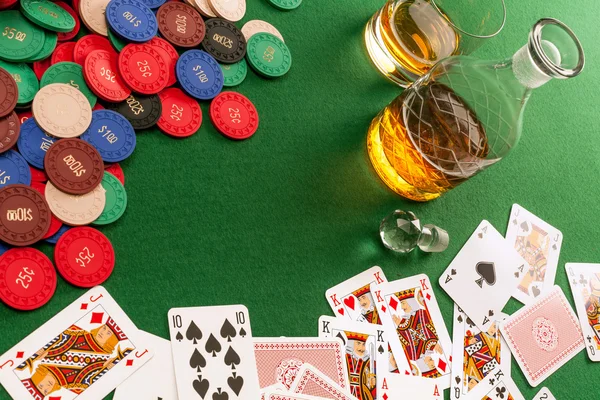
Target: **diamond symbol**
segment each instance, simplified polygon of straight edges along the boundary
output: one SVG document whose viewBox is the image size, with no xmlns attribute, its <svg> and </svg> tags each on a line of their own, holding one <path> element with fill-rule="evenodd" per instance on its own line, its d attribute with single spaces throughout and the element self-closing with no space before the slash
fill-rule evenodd
<svg viewBox="0 0 600 400">
<path fill-rule="evenodd" d="M 385 313 L 387 309 L 385 306 L 382 306 L 382 311 Z"/>
<path fill-rule="evenodd" d="M 129 367 L 133 365 L 133 361 L 134 360 L 131 359 L 127 360 L 126 365 L 127 366 Z"/>
<path fill-rule="evenodd" d="M 395 298 L 392 298 L 389 302 L 389 306 L 393 308 L 395 310 L 397 309 L 398 303 Z"/>
<path fill-rule="evenodd" d="M 97 324 L 102 322 L 104 314 L 103 312 L 93 312 L 91 318 L 90 323 Z"/>
<path fill-rule="evenodd" d="M 387 400 L 388 398 L 387 393 L 386 393 L 382 396 L 383 400 Z"/>
<path fill-rule="evenodd" d="M 86 303 L 82 303 L 80 307 L 81 310 L 87 310 L 88 306 L 88 304 Z"/>
<path fill-rule="evenodd" d="M 440 359 L 438 362 L 438 368 L 442 370 L 443 371 L 445 371 L 447 366 L 447 363 Z"/>
<path fill-rule="evenodd" d="M 428 299 L 426 300 L 430 300 L 431 298 L 431 296 L 428 292 L 425 297 Z"/>
<path fill-rule="evenodd" d="M 24 352 L 22 351 L 18 351 L 16 355 L 16 358 L 23 358 L 24 354 Z"/>
</svg>

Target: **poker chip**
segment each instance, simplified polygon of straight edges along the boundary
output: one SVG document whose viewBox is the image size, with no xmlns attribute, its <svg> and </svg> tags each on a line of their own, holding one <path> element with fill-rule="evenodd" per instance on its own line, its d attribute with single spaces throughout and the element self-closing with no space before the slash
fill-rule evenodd
<svg viewBox="0 0 600 400">
<path fill-rule="evenodd" d="M 115 263 L 115 254 L 112 246 L 108 238 L 96 229 L 88 227 L 80 227 L 71 229 L 64 233 L 58 241 L 55 248 L 54 257 L 57 269 L 60 274 L 66 281 L 75 286 L 85 288 L 89 288 L 103 283 L 111 276 Z"/>
<path fill-rule="evenodd" d="M 283 76 L 290 70 L 292 61 L 291 53 L 286 45 L 277 37 L 269 33 L 260 33 L 252 36 L 248 44 L 248 51 L 247 56 L 250 66 L 258 73 L 266 77 L 273 78 Z"/>
<path fill-rule="evenodd" d="M 0 67 L 9 72 L 15 80 L 17 84 L 18 92 L 17 105 L 22 105 L 29 104 L 39 89 L 39 82 L 33 70 L 25 63 L 10 63 L 0 60 Z"/>
<path fill-rule="evenodd" d="M 135 130 L 140 130 L 149 128 L 155 125 L 160 117 L 162 112 L 162 105 L 158 95 L 152 95 L 148 96 L 131 94 L 125 101 L 118 103 L 108 103 L 106 108 L 117 112 L 126 118 L 131 124 Z"/>
<path fill-rule="evenodd" d="M 41 49 L 38 53 L 33 56 L 22 61 L 30 62 L 39 61 L 43 60 L 51 56 L 57 45 L 58 41 L 58 37 L 56 33 L 47 31 L 46 30 L 44 42 Z"/>
<path fill-rule="evenodd" d="M 246 54 L 247 43 L 241 31 L 232 23 L 223 19 L 217 18 L 206 20 L 206 34 L 202 43 L 203 49 L 221 63 L 230 64 L 238 62 L 243 59 Z"/>
<path fill-rule="evenodd" d="M 32 114 L 30 110 L 24 110 L 26 111 L 21 111 L 17 112 L 18 117 L 21 124 L 22 125 L 27 119 L 32 118 Z"/>
<path fill-rule="evenodd" d="M 104 190 L 100 184 L 92 191 L 83 195 L 72 195 L 61 191 L 54 186 L 51 182 L 47 182 L 46 187 L 45 196 L 52 213 L 65 224 L 73 226 L 87 225 L 96 220 L 103 210 L 106 200 Z"/>
<path fill-rule="evenodd" d="M 123 186 L 125 185 L 125 176 L 123 170 L 119 164 L 117 163 L 112 163 L 112 164 L 105 166 L 105 171 L 111 174 L 116 177 Z"/>
<path fill-rule="evenodd" d="M 12 184 L 0 189 L 0 240 L 14 246 L 27 246 L 37 242 L 42 239 L 50 227 L 51 217 L 49 206 L 42 195 L 30 186 L 23 184 Z"/>
<path fill-rule="evenodd" d="M 285 42 L 281 34 L 274 26 L 269 23 L 265 21 L 259 20 L 252 20 L 245 23 L 241 30 L 246 40 L 249 41 L 252 36 L 258 33 L 264 32 L 273 34 L 277 37 L 283 42 Z"/>
<path fill-rule="evenodd" d="M 50 259 L 38 250 L 31 248 L 8 249 L 0 258 L 0 300 L 12 308 L 24 311 L 33 310 L 42 307 L 53 297 L 57 284 L 57 275 Z"/>
<path fill-rule="evenodd" d="M 61 138 L 71 138 L 79 136 L 86 130 L 90 123 L 92 116 L 92 111 L 89 102 L 83 94 L 77 89 L 69 85 L 60 83 L 54 83 L 45 86 L 40 89 L 33 101 L 32 108 L 34 117 L 40 128 L 50 135 Z"/>
<path fill-rule="evenodd" d="M 20 124 L 18 115 L 13 111 L 12 113 L 4 117 L 0 118 L 0 153 L 4 153 L 13 147 L 17 142 L 20 136 Z"/>
<path fill-rule="evenodd" d="M 156 9 L 163 5 L 167 0 L 143 0 L 143 2 L 145 5 L 151 9 Z"/>
<path fill-rule="evenodd" d="M 234 92 L 223 92 L 211 102 L 210 109 L 210 117 L 217 130 L 225 136 L 231 139 L 240 140 L 248 138 L 254 134 L 258 128 L 259 122 L 259 118 L 257 110 L 250 100 L 241 94 Z"/>
<path fill-rule="evenodd" d="M 198 11 L 199 13 L 208 18 L 213 18 L 217 17 L 217 16 L 212 9 L 210 5 L 208 0 L 195 0 L 193 5 Z"/>
<path fill-rule="evenodd" d="M 39 169 L 44 169 L 44 158 L 51 145 L 59 139 L 48 135 L 41 129 L 33 118 L 29 118 L 20 126 L 20 134 L 18 140 L 18 147 L 21 154 L 30 165 Z"/>
<path fill-rule="evenodd" d="M 0 0 L 0 10 L 3 10 L 11 8 L 14 5 L 19 1 L 17 0 Z"/>
<path fill-rule="evenodd" d="M 129 44 L 119 53 L 118 63 L 119 71 L 124 81 L 134 92 L 148 95 L 158 93 L 167 86 L 169 75 L 169 66 L 161 54 L 153 46 L 146 44 Z"/>
<path fill-rule="evenodd" d="M 194 8 L 184 3 L 172 1 L 164 4 L 159 8 L 157 14 L 158 28 L 162 36 L 171 43 L 176 46 L 183 47 L 196 47 L 201 43 L 205 36 L 206 31 L 204 22 L 202 18 Z"/>
<path fill-rule="evenodd" d="M 155 16 L 148 6 L 142 2 L 137 0 L 111 0 L 106 9 L 106 19 L 112 31 L 122 38 L 132 42 L 146 42 L 156 35 L 158 28 L 158 24 Z"/>
<path fill-rule="evenodd" d="M 230 64 L 220 65 L 221 67 L 224 79 L 224 87 L 233 87 L 238 85 L 242 83 L 246 78 L 248 69 L 246 61 L 243 59 L 239 62 L 234 64 Z"/>
<path fill-rule="evenodd" d="M 201 100 L 206 100 L 214 98 L 223 88 L 224 81 L 222 71 L 218 63 L 206 52 L 198 50 L 189 50 L 182 54 L 177 62 L 176 69 L 177 77 L 182 88 L 191 96 Z"/>
<path fill-rule="evenodd" d="M 98 151 L 105 162 L 119 162 L 127 158 L 133 153 L 136 143 L 136 137 L 135 132 L 130 122 L 120 114 L 111 110 L 94 111 L 92 121 L 87 131 L 80 137 L 94 146 Z"/>
<path fill-rule="evenodd" d="M 47 177 L 44 171 L 30 166 L 31 182 L 38 182 L 43 183 L 47 181 Z"/>
<path fill-rule="evenodd" d="M 236 22 L 240 20 L 244 17 L 246 10 L 246 0 L 208 0 L 212 10 L 217 16 L 233 22 Z"/>
<path fill-rule="evenodd" d="M 50 213 L 51 222 L 48 230 L 46 234 L 41 239 L 46 239 L 56 234 L 60 229 L 63 225 L 61 221 Z M 46 183 L 40 182 L 32 181 L 31 186 L 34 189 L 44 197 L 45 197 L 45 189 Z"/>
<path fill-rule="evenodd" d="M 92 108 L 97 102 L 97 98 L 89 88 L 83 76 L 83 72 L 82 68 L 79 64 L 72 62 L 62 62 L 52 65 L 44 74 L 40 83 L 41 88 L 53 83 L 60 83 L 67 84 L 79 90 L 87 99 Z"/>
<path fill-rule="evenodd" d="M 108 33 L 108 37 L 109 41 L 113 47 L 117 52 L 120 52 L 128 43 L 121 39 L 114 33 L 109 28 Z"/>
<path fill-rule="evenodd" d="M 75 25 L 73 29 L 67 32 L 59 32 L 57 36 L 58 42 L 62 42 L 71 40 L 76 37 L 79 32 L 80 28 L 80 23 L 79 18 L 76 12 L 66 3 L 62 1 L 55 1 L 54 4 L 64 9 L 68 13 L 72 16 L 75 22 Z"/>
<path fill-rule="evenodd" d="M 84 67 L 85 60 L 87 56 L 96 50 L 104 50 L 115 53 L 109 41 L 104 37 L 97 35 L 86 35 L 79 39 L 76 43 L 73 50 L 73 55 L 74 61 Z"/>
<path fill-rule="evenodd" d="M 118 73 L 118 56 L 111 48 L 111 51 L 101 50 L 92 51 L 86 58 L 83 71 L 85 79 L 89 87 L 97 96 L 106 101 L 113 102 L 119 102 L 124 100 L 131 94 L 131 90 L 127 86 Z"/>
<path fill-rule="evenodd" d="M 104 171 L 104 165 L 101 157 L 95 147 L 83 140 L 79 139 L 64 139 L 54 143 L 47 151 L 44 161 L 45 170 L 50 181 L 60 190 L 66 193 L 80 195 L 88 193 L 95 189 L 100 183 L 102 179 Z"/>
<path fill-rule="evenodd" d="M 76 23 L 72 15 L 63 8 L 53 2 L 46 0 L 20 0 L 20 9 L 24 16 L 34 23 L 48 30 L 58 32 L 71 32 L 75 27 Z"/>
<path fill-rule="evenodd" d="M 58 232 L 51 236 L 45 239 L 44 240 L 48 243 L 52 244 L 56 244 L 62 235 L 72 228 L 71 227 L 66 225 L 62 225 Z"/>
<path fill-rule="evenodd" d="M 106 37 L 108 33 L 108 28 L 105 13 L 108 4 L 111 0 L 80 0 L 77 7 L 82 20 L 89 30 L 95 33 Z"/>
<path fill-rule="evenodd" d="M 10 246 L 0 241 L 0 256 L 2 255 L 11 248 Z"/>
<path fill-rule="evenodd" d="M 51 66 L 60 62 L 75 62 L 74 54 L 74 50 L 77 42 L 66 42 L 58 45 L 51 57 Z M 38 78 L 41 79 L 41 77 Z"/>
<path fill-rule="evenodd" d="M 271 5 L 276 8 L 283 11 L 289 11 L 297 8 L 301 5 L 302 1 L 303 0 L 268 0 Z"/>
<path fill-rule="evenodd" d="M 105 172 L 101 184 L 105 191 L 106 203 L 102 214 L 91 224 L 96 225 L 106 225 L 114 222 L 120 218 L 124 214 L 127 204 L 127 195 L 124 187 L 118 178 L 108 172 Z"/>
<path fill-rule="evenodd" d="M 45 42 L 45 31 L 40 27 L 32 23 L 24 17 L 22 13 L 17 10 L 5 11 L 0 12 L 0 25 L 4 27 L 11 27 L 6 35 L 0 35 L 0 58 L 9 61 L 24 61 L 40 52 Z M 15 40 L 16 35 L 19 35 L 19 40 Z"/>
<path fill-rule="evenodd" d="M 167 65 L 168 72 L 167 87 L 174 85 L 177 81 L 176 73 L 175 71 L 176 65 L 179 55 L 175 49 L 170 43 L 163 39 L 158 37 L 155 37 L 147 43 L 149 45 L 155 48 L 165 61 Z"/>
<path fill-rule="evenodd" d="M 47 69 L 51 66 L 52 62 L 51 63 L 51 58 L 46 58 L 46 59 L 38 61 L 33 62 L 32 67 L 34 73 L 37 79 L 40 80 Z"/>
<path fill-rule="evenodd" d="M 12 112 L 16 105 L 18 100 L 18 88 L 15 79 L 11 76 L 9 72 L 2 68 L 0 68 L 0 117 L 4 117 Z"/>
<path fill-rule="evenodd" d="M 196 100 L 188 96 L 177 88 L 169 88 L 159 93 L 159 95 L 162 105 L 162 113 L 160 118 L 157 123 L 158 128 L 164 133 L 170 136 L 180 138 L 191 136 L 199 130 L 202 123 L 202 114 L 201 109 Z"/>
<path fill-rule="evenodd" d="M 0 154 L 0 189 L 8 185 L 18 184 L 29 185 L 31 182 L 31 172 L 25 159 L 17 152 L 12 149 Z"/>
</svg>

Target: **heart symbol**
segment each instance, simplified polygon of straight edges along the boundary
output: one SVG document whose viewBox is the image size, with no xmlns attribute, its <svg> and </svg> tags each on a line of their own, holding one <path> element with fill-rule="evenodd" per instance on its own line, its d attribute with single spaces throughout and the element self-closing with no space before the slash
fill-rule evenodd
<svg viewBox="0 0 600 400">
<path fill-rule="evenodd" d="M 229 377 L 227 380 L 229 387 L 233 390 L 237 397 L 238 396 L 239 396 L 244 384 L 244 379 L 240 376 L 232 376 L 234 377 Z"/>
<path fill-rule="evenodd" d="M 200 396 L 203 400 L 209 388 L 209 381 L 205 379 L 201 379 L 201 377 L 199 377 L 199 379 L 194 380 L 193 383 L 193 387 Z"/>
<path fill-rule="evenodd" d="M 346 298 L 343 301 L 346 306 L 353 310 L 355 310 L 355 300 L 354 296 L 350 296 Z"/>
<path fill-rule="evenodd" d="M 535 287 L 532 287 L 532 291 L 534 296 L 535 297 L 539 296 L 540 292 L 541 292 L 539 288 L 537 286 L 533 286 Z"/>
<path fill-rule="evenodd" d="M 477 285 L 482 289 L 484 280 L 488 285 L 492 286 L 496 283 L 495 264 L 492 262 L 482 261 L 476 264 L 476 272 L 482 277 L 476 280 Z"/>
<path fill-rule="evenodd" d="M 345 309 L 341 308 L 336 311 L 338 311 L 340 315 L 344 315 L 344 310 Z"/>
</svg>

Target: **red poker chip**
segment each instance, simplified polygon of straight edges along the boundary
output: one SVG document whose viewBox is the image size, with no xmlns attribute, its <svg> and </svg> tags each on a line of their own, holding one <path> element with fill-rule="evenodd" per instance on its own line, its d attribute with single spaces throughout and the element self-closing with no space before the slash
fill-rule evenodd
<svg viewBox="0 0 600 400">
<path fill-rule="evenodd" d="M 0 0 L 0 10 L 4 10 L 9 8 L 16 4 L 19 1 L 17 0 Z"/>
<path fill-rule="evenodd" d="M 32 117 L 32 113 L 31 110 L 25 110 L 27 111 L 22 111 L 17 113 L 17 115 L 21 124 L 21 125 L 28 119 Z"/>
<path fill-rule="evenodd" d="M 257 131 L 259 123 L 259 118 L 257 110 L 251 101 L 246 97 L 236 92 L 222 92 L 212 100 L 210 107 L 210 117 L 217 130 L 225 136 L 231 139 L 238 140 L 249 138 Z"/>
<path fill-rule="evenodd" d="M 65 280 L 74 285 L 79 287 L 88 288 L 101 284 L 108 279 L 114 269 L 115 261 L 115 254 L 112 245 L 106 236 L 94 228 L 86 227 L 71 228 L 61 236 L 56 245 L 54 257 L 57 268 L 60 274 Z"/>
<path fill-rule="evenodd" d="M 49 258 L 41 252 L 32 248 L 14 248 L 5 252 L 0 258 L 0 300 L 12 308 L 25 311 L 36 309 L 47 303 L 52 297 L 55 291 L 57 283 L 57 274 Z"/>
<path fill-rule="evenodd" d="M 39 81 L 42 77 L 45 72 L 51 65 L 51 57 L 48 57 L 42 60 L 33 62 L 33 70 Z"/>
<path fill-rule="evenodd" d="M 105 50 L 110 52 L 116 54 L 108 39 L 102 36 L 94 34 L 90 34 L 82 37 L 76 42 L 74 49 L 74 61 L 84 67 L 85 60 L 88 55 L 92 52 L 96 50 Z"/>
<path fill-rule="evenodd" d="M 80 0 L 72 0 L 72 4 L 73 8 L 76 12 L 77 13 L 79 14 L 79 6 Z"/>
<path fill-rule="evenodd" d="M 100 110 L 104 110 L 105 108 L 101 104 L 97 102 L 93 108 L 92 109 L 93 111 Z"/>
<path fill-rule="evenodd" d="M 174 47 L 167 41 L 159 37 L 155 37 L 146 44 L 154 47 L 168 64 L 168 74 L 167 87 L 174 85 L 177 81 L 177 78 L 175 70 L 177 62 L 179 55 Z"/>
<path fill-rule="evenodd" d="M 63 224 L 54 214 L 51 214 L 51 220 L 50 227 L 47 233 L 43 237 L 42 239 L 45 239 L 53 235 L 59 231 Z M 46 183 L 35 181 L 32 177 L 31 187 L 37 191 L 45 198 L 45 193 Z"/>
<path fill-rule="evenodd" d="M 53 65 L 59 62 L 74 62 L 74 49 L 77 43 L 73 42 L 66 42 L 58 45 L 52 54 L 51 59 L 51 64 Z"/>
<path fill-rule="evenodd" d="M 124 81 L 134 92 L 148 95 L 158 93 L 167 86 L 169 74 L 169 66 L 164 58 L 153 46 L 146 44 L 128 44 L 119 52 L 118 63 L 119 71 Z"/>
<path fill-rule="evenodd" d="M 113 175 L 120 181 L 122 185 L 125 185 L 125 177 L 124 172 L 121 167 L 118 163 L 114 163 L 109 165 L 105 165 L 105 171 L 110 173 Z"/>
<path fill-rule="evenodd" d="M 78 14 L 67 3 L 60 1 L 56 1 L 53 3 L 64 9 L 74 18 L 75 22 L 75 26 L 72 31 L 68 32 L 57 32 L 57 38 L 59 42 L 66 41 L 73 39 L 78 33 L 80 29 L 80 22 Z"/>
<path fill-rule="evenodd" d="M 47 182 L 48 178 L 44 171 L 30 166 L 31 175 L 32 179 L 32 182 L 38 182 L 43 183 Z"/>
<path fill-rule="evenodd" d="M 119 102 L 124 100 L 131 94 L 131 90 L 127 86 L 119 74 L 118 69 L 117 53 L 113 50 L 109 51 L 103 50 L 95 50 L 86 57 L 83 69 L 83 74 L 86 82 L 94 94 L 106 101 L 113 102 Z"/>
<path fill-rule="evenodd" d="M 171 136 L 180 138 L 191 136 L 199 130 L 202 123 L 202 111 L 197 101 L 187 95 L 177 88 L 169 88 L 159 93 L 162 107 L 162 113 L 157 123 L 158 128 L 163 132 Z"/>
</svg>

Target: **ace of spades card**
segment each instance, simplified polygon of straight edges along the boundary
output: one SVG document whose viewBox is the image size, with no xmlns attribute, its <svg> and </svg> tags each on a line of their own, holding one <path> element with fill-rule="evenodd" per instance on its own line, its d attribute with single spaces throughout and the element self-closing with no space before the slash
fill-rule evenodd
<svg viewBox="0 0 600 400">
<path fill-rule="evenodd" d="M 439 279 L 439 284 L 477 326 L 481 331 L 488 331 L 514 292 L 522 276 L 520 269 L 524 268 L 524 261 L 500 234 L 489 222 L 484 220 L 480 224 L 454 259 Z"/>
<path fill-rule="evenodd" d="M 184 308 L 174 308 L 169 311 L 168 317 L 175 373 L 179 398 L 187 400 L 197 399 L 208 400 L 234 400 L 259 399 L 260 396 L 249 314 L 247 308 L 242 305 Z"/>
<path fill-rule="evenodd" d="M 571 288 L 578 316 L 585 340 L 586 350 L 590 360 L 597 362 L 600 360 L 600 264 L 567 263 L 565 267 Z"/>
<path fill-rule="evenodd" d="M 374 303 L 370 288 L 371 283 L 381 284 L 388 281 L 380 267 L 375 266 L 327 290 L 326 297 L 330 306 L 337 317 L 360 322 L 367 322 L 373 324 L 382 324 Z"/>
<path fill-rule="evenodd" d="M 319 338 L 339 337 L 345 345 L 345 358 L 348 375 L 352 377 L 348 391 L 358 400 L 374 400 L 379 398 L 376 393 L 379 376 L 385 374 L 389 365 L 388 350 L 388 343 L 383 326 L 356 322 L 322 315 L 319 319 Z"/>
<path fill-rule="evenodd" d="M 513 294 L 514 298 L 525 304 L 530 302 L 553 287 L 555 279 L 563 236 L 561 232 L 519 205 L 514 203 L 511 213 L 506 235 L 506 240 L 526 262 L 524 267 L 520 272 L 522 273 L 516 290 Z"/>
<path fill-rule="evenodd" d="M 379 285 L 372 284 L 371 289 L 383 322 L 399 373 L 419 376 L 435 380 L 441 389 L 447 389 L 450 385 L 450 368 L 452 344 L 429 279 L 424 273 L 415 276 Z"/>
<path fill-rule="evenodd" d="M 103 398 L 153 357 L 153 351 L 149 349 L 143 336 L 107 291 L 102 286 L 96 286 L 52 318 L 22 341 L 3 355 L 0 359 L 0 382 L 14 399 L 27 400 L 94 400 Z"/>
<path fill-rule="evenodd" d="M 454 306 L 453 339 L 452 362 L 451 399 L 465 399 L 470 392 L 488 375 L 497 369 L 501 369 L 510 374 L 511 362 L 510 352 L 500 333 L 498 323 L 492 324 L 487 332 L 482 332 L 455 303 Z M 501 314 L 499 318 L 504 319 L 505 315 Z"/>
<path fill-rule="evenodd" d="M 525 400 L 525 399 L 508 373 L 505 374 L 503 370 L 498 369 L 487 375 L 485 379 L 476 386 L 468 395 L 468 400 L 498 399 L 499 400 Z"/>
</svg>

